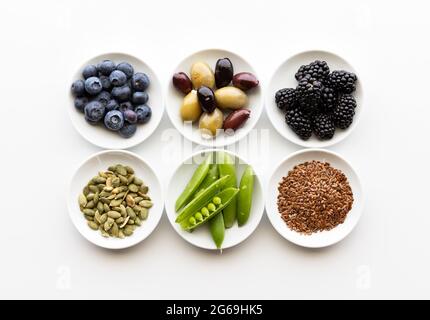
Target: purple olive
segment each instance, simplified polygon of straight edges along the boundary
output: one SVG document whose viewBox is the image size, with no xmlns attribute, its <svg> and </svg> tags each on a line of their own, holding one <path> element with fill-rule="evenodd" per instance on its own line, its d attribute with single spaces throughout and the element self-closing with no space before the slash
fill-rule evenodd
<svg viewBox="0 0 430 320">
<path fill-rule="evenodd" d="M 174 74 L 172 80 L 174 87 L 181 92 L 185 94 L 188 94 L 192 89 L 192 83 L 188 75 L 183 72 L 179 72 Z"/>
<path fill-rule="evenodd" d="M 234 72 L 232 63 L 231 63 L 230 59 L 226 58 L 222 58 L 224 59 L 220 59 L 216 62 L 215 71 L 215 80 L 217 88 L 221 88 L 227 86 L 232 80 Z"/>
<path fill-rule="evenodd" d="M 240 127 L 247 121 L 250 116 L 251 111 L 248 109 L 237 109 L 229 114 L 225 119 L 224 121 L 223 128 L 225 130 L 229 129 L 236 130 Z"/>
<path fill-rule="evenodd" d="M 244 91 L 246 91 L 258 86 L 259 82 L 257 78 L 251 73 L 247 72 L 243 72 L 235 75 L 234 76 L 232 81 L 234 86 Z"/>
<path fill-rule="evenodd" d="M 211 113 L 215 110 L 216 106 L 214 92 L 210 88 L 205 86 L 201 86 L 197 91 L 197 94 L 200 105 L 203 111 L 207 113 Z"/>
</svg>

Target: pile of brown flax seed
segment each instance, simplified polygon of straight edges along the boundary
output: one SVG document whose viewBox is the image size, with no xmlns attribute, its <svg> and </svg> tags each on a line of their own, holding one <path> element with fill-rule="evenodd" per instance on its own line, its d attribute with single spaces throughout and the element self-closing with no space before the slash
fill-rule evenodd
<svg viewBox="0 0 430 320">
<path fill-rule="evenodd" d="M 297 232 L 305 234 L 309 234 L 320 231 L 329 230 L 344 222 L 349 211 L 351 210 L 353 202 L 353 194 L 347 178 L 343 172 L 330 166 L 330 164 L 317 161 L 309 161 L 296 166 L 289 172 L 287 176 L 282 178 L 278 188 L 278 208 L 279 212 L 289 228 Z"/>
</svg>

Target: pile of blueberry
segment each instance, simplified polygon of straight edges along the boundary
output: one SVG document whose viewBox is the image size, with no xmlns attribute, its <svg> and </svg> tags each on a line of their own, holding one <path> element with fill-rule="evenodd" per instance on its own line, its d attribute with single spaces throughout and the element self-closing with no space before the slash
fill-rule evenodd
<svg viewBox="0 0 430 320">
<path fill-rule="evenodd" d="M 96 65 L 87 65 L 82 72 L 83 79 L 76 80 L 72 85 L 71 89 L 75 98 L 74 103 L 77 110 L 84 113 L 86 121 L 93 125 L 103 123 L 107 129 L 118 132 L 121 137 L 128 138 L 134 135 L 137 129 L 137 124 L 142 124 L 146 123 L 150 120 L 152 113 L 151 109 L 147 104 L 149 96 L 146 91 L 150 84 L 149 78 L 145 73 L 135 72 L 133 66 L 127 62 L 122 62 L 117 65 L 112 60 L 105 60 Z"/>
</svg>

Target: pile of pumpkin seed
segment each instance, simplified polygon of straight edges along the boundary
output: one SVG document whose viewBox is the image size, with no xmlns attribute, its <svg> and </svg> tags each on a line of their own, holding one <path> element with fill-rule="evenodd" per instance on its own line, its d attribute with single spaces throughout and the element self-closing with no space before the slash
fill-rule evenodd
<svg viewBox="0 0 430 320">
<path fill-rule="evenodd" d="M 119 164 L 108 167 L 107 171 L 102 171 L 96 176 L 92 178 L 84 188 L 82 194 L 79 195 L 79 206 L 90 228 L 94 230 L 99 230 L 102 236 L 109 237 L 125 238 L 125 236 L 131 236 L 137 226 L 141 226 L 142 222 L 147 219 L 149 209 L 153 204 L 148 194 L 148 188 L 141 179 L 135 176 L 133 168 Z"/>
</svg>

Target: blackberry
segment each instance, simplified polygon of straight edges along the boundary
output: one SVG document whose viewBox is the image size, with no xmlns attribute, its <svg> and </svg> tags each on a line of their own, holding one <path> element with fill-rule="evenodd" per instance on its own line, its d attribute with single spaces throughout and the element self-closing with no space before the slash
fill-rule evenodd
<svg viewBox="0 0 430 320">
<path fill-rule="evenodd" d="M 303 140 L 309 139 L 312 134 L 312 125 L 310 118 L 304 113 L 298 109 L 293 109 L 287 111 L 285 118 L 287 125 Z"/>
<path fill-rule="evenodd" d="M 355 99 L 352 95 L 348 94 L 343 94 L 345 95 L 340 96 L 338 103 L 333 113 L 333 117 L 335 125 L 341 129 L 345 129 L 349 127 L 353 121 L 353 118 L 355 114 L 356 103 Z"/>
<path fill-rule="evenodd" d="M 330 87 L 341 93 L 346 93 L 350 94 L 356 90 L 356 86 L 357 76 L 353 73 L 341 70 L 342 71 L 333 71 L 329 76 L 327 82 L 329 87 Z"/>
<path fill-rule="evenodd" d="M 324 87 L 321 92 L 321 97 L 320 108 L 323 113 L 331 113 L 334 109 L 336 105 L 338 99 L 338 95 L 335 91 L 334 89 L 328 87 Z"/>
<path fill-rule="evenodd" d="M 298 85 L 296 89 L 296 93 L 299 104 L 301 109 L 305 112 L 310 114 L 316 112 L 321 99 L 321 92 L 323 87 L 321 82 L 313 78 L 307 75 L 300 80 Z"/>
<path fill-rule="evenodd" d="M 317 60 L 307 65 L 302 65 L 299 69 L 295 75 L 296 80 L 300 81 L 302 79 L 307 75 L 309 75 L 313 78 L 318 79 L 316 80 L 322 81 L 326 80 L 330 72 L 330 70 L 328 64 L 324 61 Z"/>
<path fill-rule="evenodd" d="M 290 110 L 295 108 L 297 103 L 296 90 L 292 88 L 285 88 L 277 91 L 275 95 L 275 100 L 278 107 L 280 110 L 285 111 Z"/>
<path fill-rule="evenodd" d="M 325 114 L 318 114 L 313 120 L 313 130 L 315 134 L 319 139 L 323 140 L 327 140 L 331 139 L 334 135 L 335 131 L 335 127 L 334 122 L 330 116 Z"/>
</svg>

